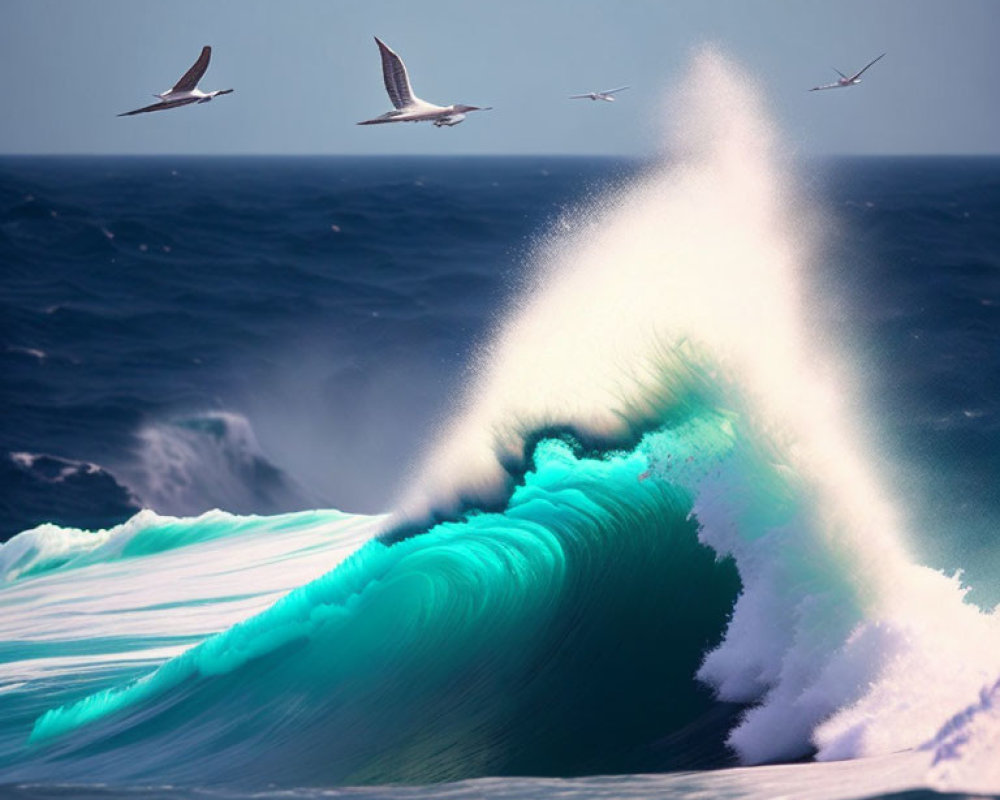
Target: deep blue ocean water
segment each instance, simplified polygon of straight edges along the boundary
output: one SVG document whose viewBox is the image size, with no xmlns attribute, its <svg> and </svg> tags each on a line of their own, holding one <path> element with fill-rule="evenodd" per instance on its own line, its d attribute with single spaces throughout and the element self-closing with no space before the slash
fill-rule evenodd
<svg viewBox="0 0 1000 800">
<path fill-rule="evenodd" d="M 216 507 L 239 513 L 288 511 L 324 505 L 355 512 L 384 511 L 417 449 L 463 382 L 463 370 L 518 284 L 531 244 L 577 204 L 641 171 L 639 162 L 605 158 L 161 158 L 4 158 L 0 172 L 3 344 L 2 484 L 0 534 L 4 538 L 43 522 L 107 528 L 145 505 L 168 514 L 193 514 Z M 992 541 L 1000 518 L 1000 160 L 986 158 L 847 158 L 812 162 L 803 171 L 837 223 L 836 254 L 817 266 L 831 294 L 824 308 L 866 369 L 867 400 L 915 526 L 941 567 L 1000 567 Z"/>
<path fill-rule="evenodd" d="M 107 530 L 145 509 L 186 519 L 217 508 L 238 515 L 274 515 L 319 508 L 361 515 L 389 511 L 471 383 L 476 354 L 494 335 L 512 301 L 527 291 L 545 243 L 575 228 L 581 209 L 640 180 L 651 167 L 635 159 L 540 157 L 525 158 L 1 158 L 0 165 L 0 539 L 50 522 L 62 529 Z M 164 660 L 154 654 L 76 679 L 52 678 L 41 695 L 18 699 L 18 672 L 28 660 L 12 635 L 6 731 L 0 729 L 0 782 L 28 781 L 27 796 L 61 795 L 60 783 L 110 783 L 167 794 L 170 786 L 280 787 L 470 779 L 493 775 L 570 776 L 720 768 L 757 761 L 723 740 L 754 701 L 710 677 L 693 682 L 703 656 L 720 643 L 747 574 L 737 572 L 741 551 L 696 538 L 699 520 L 712 518 L 690 483 L 657 473 L 658 446 L 678 460 L 738 458 L 742 476 L 767 447 L 731 451 L 709 429 L 735 407 L 722 403 L 703 413 L 700 389 L 690 389 L 692 399 L 640 424 L 597 459 L 587 437 L 557 436 L 513 472 L 506 529 L 483 512 L 386 547 L 373 543 L 312 586 L 306 603 L 355 610 L 356 583 L 380 587 L 361 627 L 282 607 L 311 632 L 302 640 L 260 641 L 225 621 L 170 634 L 128 625 L 84 636 L 81 652 L 106 653 L 115 637 L 187 647 L 221 630 L 225 663 L 177 659 L 174 677 L 158 672 L 148 696 L 128 682 Z M 1000 596 L 1000 158 L 841 158 L 802 162 L 796 169 L 825 226 L 825 245 L 808 266 L 809 313 L 817 328 L 834 331 L 838 351 L 860 378 L 848 393 L 848 410 L 864 419 L 865 459 L 892 497 L 919 563 L 962 577 L 972 600 L 989 609 Z M 481 580 L 469 595 L 432 590 L 424 621 L 482 595 L 505 609 L 487 622 L 467 609 L 446 635 L 398 630 L 399 646 L 386 655 L 363 634 L 417 604 L 389 576 L 450 574 L 457 541 L 477 548 L 477 535 L 499 543 L 476 563 L 524 582 L 560 585 L 555 600 Z M 97 725 L 98 731 L 36 763 L 18 749 L 44 711 L 120 685 L 125 692 L 54 726 Z M 115 551 L 115 582 L 143 573 L 142 558 L 165 559 L 178 544 L 139 539 Z M 72 558 L 58 548 L 30 567 L 43 577 L 16 579 L 27 561 L 2 562 L 12 587 L 53 576 L 70 593 Z M 239 523 L 177 524 L 200 547 L 238 539 Z M 581 796 L 643 796 L 651 785 L 598 782 L 569 786 Z M 453 795 L 561 792 L 559 786 L 454 784 Z M 105 584 L 103 556 L 91 558 L 85 593 Z M 817 747 L 803 744 L 760 761 L 808 760 Z M 654 490 L 634 462 L 641 451 L 666 488 Z M 171 756 L 150 755 L 140 743 L 166 736 Z M 436 661 L 462 664 L 460 689 Z M 655 791 L 680 796 L 693 789 L 670 780 Z M 227 728 L 219 708 L 240 709 L 237 728 Z M 156 580 L 187 575 L 189 567 L 165 566 Z M 240 737 L 269 742 L 262 750 L 240 750 Z M 375 723 L 390 702 L 407 714 Z M 346 642 L 360 654 L 355 666 L 343 665 Z M 540 508 L 567 504 L 553 524 Z M 181 740 L 220 728 L 187 750 Z M 657 433 L 627 457 L 639 434 Z M 613 529 L 595 522 L 603 512 L 616 518 Z M 625 545 L 607 531 L 635 533 Z M 329 756 L 311 751 L 336 740 Z M 227 604 L 242 594 L 227 583 Z M 421 721 L 441 713 L 440 729 Z M 289 528 L 315 523 L 295 516 Z"/>
<path fill-rule="evenodd" d="M 2 174 L 4 373 L 2 537 L 47 520 L 91 527 L 119 523 L 144 503 L 166 513 L 191 514 L 217 506 L 237 512 L 293 510 L 323 504 L 361 513 L 384 510 L 410 458 L 462 380 L 462 370 L 516 283 L 532 238 L 579 198 L 633 172 L 637 164 L 606 159 L 163 159 L 59 159 L 5 159 Z M 12 452 L 41 457 L 30 466 L 10 459 Z M 56 484 L 52 479 L 81 462 L 101 469 L 79 468 Z"/>
</svg>

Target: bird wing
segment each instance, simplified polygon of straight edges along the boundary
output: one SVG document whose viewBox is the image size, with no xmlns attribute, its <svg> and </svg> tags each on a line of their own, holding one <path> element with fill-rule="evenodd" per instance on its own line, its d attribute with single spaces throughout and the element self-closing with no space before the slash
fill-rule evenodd
<svg viewBox="0 0 1000 800">
<path fill-rule="evenodd" d="M 569 99 L 588 99 L 594 96 L 590 93 L 585 94 L 575 95 L 569 97 Z"/>
<path fill-rule="evenodd" d="M 176 100 L 160 102 L 128 112 L 116 115 L 119 116 L 129 116 L 144 113 L 169 109 L 186 105 L 193 103 L 198 102 L 198 98 L 186 98 Z"/>
<path fill-rule="evenodd" d="M 427 103 L 418 100 L 416 105 L 405 109 L 390 111 L 375 118 L 357 123 L 363 125 L 381 124 L 395 122 L 414 122 L 434 120 L 446 117 L 454 116 L 456 112 L 452 111 L 448 108 Z M 474 109 L 478 110 L 489 110 L 487 109 Z"/>
<path fill-rule="evenodd" d="M 836 68 L 832 69 L 842 78 L 846 80 L 849 80 L 848 76 L 846 75 Z"/>
<path fill-rule="evenodd" d="M 812 86 L 814 87 L 808 91 L 813 92 L 818 92 L 824 89 L 842 89 L 846 86 L 852 85 L 848 83 L 841 83 L 839 80 L 835 83 L 825 83 L 821 86 Z"/>
<path fill-rule="evenodd" d="M 378 117 L 359 122 L 358 125 L 369 125 L 380 124 L 403 121 L 408 121 L 408 115 L 401 111 L 395 110 L 383 114 Z"/>
<path fill-rule="evenodd" d="M 171 91 L 176 92 L 191 91 L 196 88 L 201 79 L 208 68 L 211 56 L 211 46 L 204 46 L 197 60 L 172 88 Z"/>
<path fill-rule="evenodd" d="M 879 56 L 870 62 L 864 67 L 850 78 L 851 81 L 857 80 L 862 74 L 878 61 L 886 55 L 886 53 L 884 53 Z"/>
<path fill-rule="evenodd" d="M 393 105 L 396 109 L 403 109 L 416 104 L 420 100 L 413 94 L 406 68 L 401 58 L 377 37 L 374 37 L 380 51 L 385 88 Z"/>
<path fill-rule="evenodd" d="M 614 89 L 600 92 L 600 94 L 607 95 L 611 95 L 616 93 L 631 88 L 628 86 L 619 87 Z"/>
</svg>

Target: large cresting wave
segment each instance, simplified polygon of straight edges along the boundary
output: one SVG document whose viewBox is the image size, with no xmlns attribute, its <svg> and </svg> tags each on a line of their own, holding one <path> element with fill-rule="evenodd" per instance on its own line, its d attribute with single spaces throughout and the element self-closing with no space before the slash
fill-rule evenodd
<svg viewBox="0 0 1000 800">
<path fill-rule="evenodd" d="M 669 104 L 672 133 L 662 160 L 637 182 L 580 208 L 535 249 L 535 274 L 481 352 L 468 387 L 389 518 L 369 520 L 333 514 L 286 522 L 314 537 L 307 547 L 274 554 L 275 575 L 289 557 L 329 559 L 328 570 L 268 606 L 246 604 L 244 616 L 176 642 L 164 661 L 71 682 L 87 670 L 66 654 L 59 693 L 41 675 L 0 693 L 15 709 L 0 740 L 0 773 L 7 780 L 218 782 L 280 786 L 459 779 L 485 775 L 567 775 L 874 756 L 914 749 L 935 787 L 982 786 L 982 765 L 996 736 L 996 683 L 1000 669 L 1000 616 L 966 604 L 960 580 L 918 565 L 881 483 L 872 435 L 843 401 L 851 381 L 829 333 L 818 329 L 808 270 L 824 255 L 822 217 L 799 190 L 757 88 L 717 52 L 698 54 L 682 93 Z M 217 531 L 203 541 L 175 520 L 186 546 L 127 554 L 118 546 L 59 563 L 27 555 L 27 539 L 7 570 L 9 590 L 107 579 L 106 568 L 144 577 L 163 637 L 193 612 L 194 599 L 157 604 L 157 580 L 175 580 L 203 562 L 200 547 L 235 548 L 269 518 L 234 522 L 211 517 Z M 59 613 L 59 602 L 22 606 L 38 619 Z M 356 527 L 380 532 L 354 550 Z M 199 598 L 204 614 L 230 598 Z"/>
</svg>

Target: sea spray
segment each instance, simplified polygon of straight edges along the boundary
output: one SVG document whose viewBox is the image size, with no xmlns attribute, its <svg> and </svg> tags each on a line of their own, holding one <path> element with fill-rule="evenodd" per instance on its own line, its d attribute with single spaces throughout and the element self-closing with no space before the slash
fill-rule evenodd
<svg viewBox="0 0 1000 800">
<path fill-rule="evenodd" d="M 706 657 L 699 675 L 724 700 L 754 704 L 728 741 L 746 763 L 798 758 L 816 750 L 825 758 L 871 755 L 914 746 L 933 734 L 959 698 L 973 696 L 1000 660 L 993 618 L 964 603 L 960 586 L 912 563 L 895 510 L 880 485 L 863 424 L 844 413 L 841 396 L 851 392 L 849 374 L 829 350 L 830 334 L 816 328 L 804 286 L 808 269 L 822 256 L 824 227 L 796 184 L 756 85 L 717 52 L 700 53 L 671 112 L 677 120 L 664 163 L 634 185 L 579 211 L 578 225 L 552 236 L 540 253 L 537 278 L 481 353 L 477 378 L 399 505 L 402 520 L 501 497 L 517 477 L 535 430 L 573 429 L 586 438 L 620 441 L 659 424 L 689 395 L 691 374 L 710 376 L 720 411 L 734 414 L 737 444 L 713 475 L 684 480 L 682 470 L 664 471 L 685 450 L 666 426 L 671 444 L 658 452 L 655 438 L 645 444 L 655 460 L 649 474 L 691 490 L 702 541 L 736 560 L 745 585 L 723 643 Z M 875 696 L 897 696 L 901 670 L 918 666 L 929 685 L 908 687 L 904 697 L 945 684 L 950 688 L 916 715 L 903 697 L 880 703 Z M 947 668 L 934 652 L 968 650 L 970 638 L 977 643 L 952 682 L 930 665 Z M 865 722 L 837 711 L 868 708 Z M 929 608 L 920 597 L 930 590 L 937 601 Z"/>
<path fill-rule="evenodd" d="M 269 460 L 261 448 L 250 420 L 237 412 L 215 410 L 148 423 L 137 432 L 137 446 L 134 461 L 119 468 L 133 490 L 147 508 L 174 515 L 191 515 L 215 506 L 237 513 L 263 512 L 278 513 L 283 509 L 308 507 L 317 505 L 293 478 Z"/>
<path fill-rule="evenodd" d="M 398 505 L 403 514 L 441 508 L 461 497 L 491 496 L 502 483 L 511 459 L 523 459 L 525 437 L 549 426 L 571 426 L 585 436 L 612 440 L 636 428 L 652 427 L 683 389 L 663 363 L 681 349 L 696 349 L 701 368 L 740 383 L 743 393 L 782 412 L 797 408 L 801 392 L 800 368 L 810 357 L 804 351 L 805 311 L 801 306 L 800 273 L 815 246 L 810 235 L 815 219 L 782 164 L 773 133 L 750 86 L 734 76 L 738 69 L 713 51 L 701 53 L 684 85 L 699 87 L 681 98 L 673 112 L 682 118 L 669 157 L 634 184 L 577 210 L 570 232 L 554 232 L 536 252 L 535 281 L 529 283 L 492 340 L 479 352 L 477 372 L 454 419 L 445 427 Z"/>
</svg>

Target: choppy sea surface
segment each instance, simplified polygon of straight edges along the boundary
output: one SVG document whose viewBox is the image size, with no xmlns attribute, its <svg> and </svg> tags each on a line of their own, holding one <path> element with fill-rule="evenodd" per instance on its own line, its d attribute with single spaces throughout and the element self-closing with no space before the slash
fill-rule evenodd
<svg viewBox="0 0 1000 800">
<path fill-rule="evenodd" d="M 693 129 L 658 158 L 0 158 L 0 785 L 14 797 L 841 797 L 1000 794 L 1000 194 L 1000 158 L 792 158 L 769 132 L 765 113 L 752 105 L 721 111 L 707 99 L 692 107 Z"/>
</svg>

